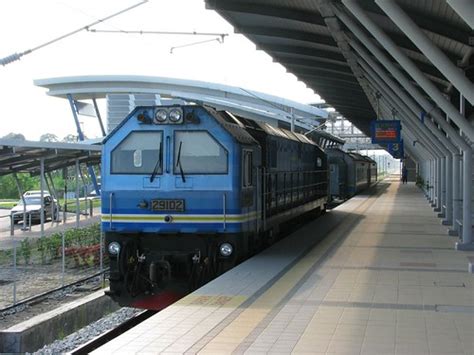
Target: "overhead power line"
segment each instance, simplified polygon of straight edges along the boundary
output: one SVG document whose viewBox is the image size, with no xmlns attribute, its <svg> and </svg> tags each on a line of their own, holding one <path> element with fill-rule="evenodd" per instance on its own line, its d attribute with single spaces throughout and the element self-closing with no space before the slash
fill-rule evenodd
<svg viewBox="0 0 474 355">
<path fill-rule="evenodd" d="M 39 45 L 35 47 L 19 53 L 15 53 L 4 58 L 0 59 L 0 64 L 4 66 L 15 61 L 20 60 L 21 57 L 27 54 L 29 54 L 37 50 L 59 41 L 66 38 L 85 30 L 87 30 L 91 27 L 100 23 L 102 23 L 112 18 L 122 14 L 131 10 L 148 2 L 148 0 L 143 0 L 138 3 L 110 15 L 101 19 L 99 19 L 85 26 L 79 28 L 73 31 L 67 33 L 61 36 Z"/>
</svg>

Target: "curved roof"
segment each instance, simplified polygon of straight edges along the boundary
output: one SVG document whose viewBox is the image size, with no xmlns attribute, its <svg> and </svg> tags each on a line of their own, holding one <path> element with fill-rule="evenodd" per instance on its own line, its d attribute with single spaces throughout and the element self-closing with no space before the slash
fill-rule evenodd
<svg viewBox="0 0 474 355">
<path fill-rule="evenodd" d="M 100 161 L 102 147 L 99 145 L 94 145 L 79 143 L 45 142 L 40 142 L 10 139 L 0 139 L 0 176 L 15 173 L 24 172 L 34 174 L 40 174 L 40 160 L 44 158 L 44 163 L 45 171 L 51 171 L 74 165 L 76 160 L 82 163 L 98 164 Z"/>
<path fill-rule="evenodd" d="M 351 49 L 344 39 L 354 39 L 353 35 L 335 15 L 331 8 L 343 8 L 341 0 L 205 0 L 208 8 L 215 10 L 234 26 L 236 32 L 244 35 L 302 81 L 352 122 L 365 133 L 369 135 L 369 122 L 376 117 L 373 93 L 368 90 L 363 73 L 358 66 Z M 456 1 L 426 0 L 397 0 L 397 3 L 422 30 L 437 47 L 457 66 L 466 62 L 472 52 L 473 31 L 450 4 Z M 440 91 L 445 92 L 452 89 L 452 85 L 388 17 L 374 1 L 366 0 L 357 2 L 374 22 L 382 29 Z"/>
<path fill-rule="evenodd" d="M 279 97 L 237 87 L 198 81 L 172 78 L 148 76 L 122 75 L 105 75 L 101 76 L 78 76 L 41 79 L 35 80 L 34 84 L 48 89 L 48 95 L 65 98 L 70 94 L 76 100 L 106 97 L 107 94 L 118 93 L 153 93 L 168 97 L 179 98 L 190 101 L 207 104 L 217 108 L 230 109 L 236 109 L 278 120 L 290 121 L 292 115 L 306 125 L 311 124 L 315 119 L 328 117 L 328 112 L 319 108 Z"/>
</svg>

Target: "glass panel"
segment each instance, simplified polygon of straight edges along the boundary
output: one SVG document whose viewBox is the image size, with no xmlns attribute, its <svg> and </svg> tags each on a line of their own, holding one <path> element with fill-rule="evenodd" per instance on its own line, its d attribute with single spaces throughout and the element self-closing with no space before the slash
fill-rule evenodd
<svg viewBox="0 0 474 355">
<path fill-rule="evenodd" d="M 112 158 L 111 173 L 126 174 L 151 174 L 161 158 L 159 156 L 162 139 L 162 131 L 155 131 L 153 132 L 133 132 L 126 137 L 112 152 Z M 162 173 L 162 166 L 158 165 L 157 172 L 158 174 Z M 163 153 L 162 148 L 161 150 L 161 156 Z"/>
<path fill-rule="evenodd" d="M 180 174 L 179 162 L 182 168 L 183 174 L 223 174 L 227 173 L 227 152 L 208 132 L 202 131 L 175 131 L 174 158 L 174 174 Z"/>
</svg>

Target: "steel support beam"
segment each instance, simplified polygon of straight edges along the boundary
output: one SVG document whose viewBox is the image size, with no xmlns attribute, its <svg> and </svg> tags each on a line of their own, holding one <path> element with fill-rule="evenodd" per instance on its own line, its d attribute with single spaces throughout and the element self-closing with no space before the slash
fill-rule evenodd
<svg viewBox="0 0 474 355">
<path fill-rule="evenodd" d="M 436 109 L 431 104 L 405 76 L 396 68 L 388 57 L 378 48 L 373 44 L 371 39 L 355 24 L 353 20 L 342 11 L 333 6 L 335 12 L 337 16 L 375 56 L 386 68 L 410 95 L 421 105 L 425 112 L 430 112 L 435 121 L 448 135 L 454 144 L 461 148 L 465 154 L 471 156 L 472 150 L 470 146 L 446 121 Z M 470 228 L 463 228 L 463 243 L 471 244 L 472 231 Z M 469 202 L 468 211 L 465 210 L 466 217 L 471 214 L 470 203 L 470 190 L 464 190 L 464 195 Z M 453 171 L 453 199 L 456 203 L 455 190 L 457 183 L 454 177 L 455 171 Z M 370 20 L 362 12 L 362 16 L 357 18 L 365 23 Z M 357 4 L 344 0 L 343 3 L 350 3 L 357 8 Z M 456 112 L 457 117 L 460 117 L 467 122 L 462 115 Z M 451 117 L 451 111 L 446 113 Z M 465 180 L 464 183 L 472 183 Z M 453 163 L 454 167 L 457 165 Z M 372 27 L 376 25 L 372 24 Z"/>
<path fill-rule="evenodd" d="M 431 81 L 426 78 L 423 74 L 416 66 L 395 44 L 367 15 L 361 8 L 356 0 L 342 0 L 343 4 L 376 39 L 398 62 L 404 69 L 436 103 L 446 113 L 447 113 L 457 126 L 470 137 L 474 137 L 474 128 L 468 122 L 446 98 L 438 90 Z"/>
<path fill-rule="evenodd" d="M 95 98 L 92 99 L 95 112 L 99 123 L 102 135 L 103 136 L 105 137 L 106 136 L 106 132 L 104 126 L 101 116 L 100 111 L 98 107 L 97 102 Z"/>
<path fill-rule="evenodd" d="M 374 0 L 377 4 L 388 16 L 407 36 L 420 50 L 436 67 L 467 99 L 472 104 L 474 104 L 474 86 L 467 78 L 462 71 L 453 64 L 446 56 L 426 35 L 402 9 L 397 5 L 395 1 L 388 1 Z M 471 2 L 471 11 L 473 5 Z"/>
<path fill-rule="evenodd" d="M 471 29 L 474 29 L 474 9 L 473 5 L 472 0 L 447 0 L 448 5 L 469 25 Z"/>
<path fill-rule="evenodd" d="M 71 109 L 76 126 L 78 137 L 80 141 L 84 141 L 84 135 L 80 126 L 80 123 L 78 118 L 77 109 L 75 103 L 71 94 L 67 94 L 67 97 L 70 104 Z M 87 163 L 88 172 L 94 186 L 97 196 L 100 196 L 100 191 L 96 177 L 95 173 L 92 166 L 88 164 Z M 96 103 L 94 99 L 94 106 L 96 110 L 97 117 L 99 118 L 99 122 L 102 122 L 100 118 L 100 114 L 97 107 L 96 108 Z M 101 124 L 101 128 L 103 129 L 103 124 Z"/>
<path fill-rule="evenodd" d="M 404 93 L 403 89 L 399 87 L 383 72 L 378 64 L 356 43 L 352 45 L 362 57 L 369 62 L 368 65 L 359 59 L 359 63 L 366 72 L 371 72 L 371 76 L 376 80 L 378 79 L 374 73 L 375 70 L 393 91 L 388 89 L 388 96 L 396 100 L 399 106 L 404 106 L 398 110 L 404 113 L 409 118 L 411 113 L 418 124 L 416 132 L 421 132 L 425 129 L 416 116 L 419 111 L 418 106 L 415 102 Z M 456 154 L 458 150 L 430 120 L 426 120 L 426 124 L 428 128 L 440 141 L 442 148 L 445 144 L 450 150 L 444 150 L 442 159 L 448 161 L 448 167 L 444 171 L 442 180 L 444 194 L 442 196 L 442 200 L 446 208 L 445 214 L 446 218 L 443 222 L 444 225 L 449 225 L 452 223 L 453 199 L 452 168 L 452 154 Z M 438 146 L 439 142 L 431 140 L 431 145 Z M 401 99 L 395 99 L 398 93 Z M 412 110 L 408 113 L 405 108 Z M 383 86 L 379 79 L 378 84 Z M 443 207 L 438 205 L 438 208 Z"/>
</svg>

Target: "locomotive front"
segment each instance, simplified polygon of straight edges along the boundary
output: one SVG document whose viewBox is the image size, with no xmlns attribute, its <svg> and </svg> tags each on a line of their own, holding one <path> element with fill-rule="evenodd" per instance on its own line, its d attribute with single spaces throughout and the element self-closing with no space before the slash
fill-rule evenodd
<svg viewBox="0 0 474 355">
<path fill-rule="evenodd" d="M 105 139 L 102 162 L 102 227 L 110 260 L 110 295 L 121 304 L 153 309 L 160 309 L 216 275 L 222 267 L 233 264 L 239 257 L 239 250 L 245 249 L 240 236 L 255 230 L 255 194 L 250 194 L 250 202 L 246 204 L 241 203 L 242 194 L 240 190 L 242 176 L 240 167 L 243 156 L 242 146 L 215 118 L 211 110 L 200 105 L 138 107 Z M 253 151 L 259 148 L 249 144 L 246 151 Z"/>
</svg>

